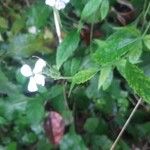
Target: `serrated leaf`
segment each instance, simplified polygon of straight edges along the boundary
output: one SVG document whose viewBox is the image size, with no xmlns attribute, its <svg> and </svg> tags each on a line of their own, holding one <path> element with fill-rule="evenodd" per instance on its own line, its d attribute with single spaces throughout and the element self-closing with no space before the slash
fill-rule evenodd
<svg viewBox="0 0 150 150">
<path fill-rule="evenodd" d="M 94 68 L 89 68 L 91 69 L 83 70 L 74 75 L 72 79 L 72 83 L 75 84 L 80 84 L 85 82 L 89 80 L 96 74 L 98 70 Z"/>
<path fill-rule="evenodd" d="M 143 98 L 143 100 L 149 103 L 150 103 L 150 78 L 144 75 L 144 73 L 136 66 L 128 62 L 127 61 L 125 68 L 125 77 L 131 87 L 139 96 Z"/>
<path fill-rule="evenodd" d="M 146 35 L 143 40 L 144 40 L 144 43 L 146 47 L 150 50 L 150 34 L 148 35 Z"/>
<path fill-rule="evenodd" d="M 27 118 L 30 124 L 34 125 L 39 124 L 44 116 L 44 108 L 42 104 L 38 101 L 34 100 L 31 100 L 30 102 L 29 100 L 26 108 Z"/>
<path fill-rule="evenodd" d="M 103 0 L 101 4 L 100 12 L 101 14 L 101 20 L 102 20 L 107 16 L 109 9 L 109 1 L 107 0 Z"/>
<path fill-rule="evenodd" d="M 86 19 L 93 14 L 100 8 L 100 3 L 101 5 L 102 0 L 89 0 L 87 4 L 85 6 L 82 12 L 81 17 L 82 19 Z"/>
<path fill-rule="evenodd" d="M 110 85 L 112 80 L 113 75 L 112 70 L 112 68 L 111 67 L 105 67 L 101 69 L 99 80 L 98 88 L 99 90 L 102 86 L 105 91 Z"/>
<path fill-rule="evenodd" d="M 139 31 L 133 27 L 127 27 L 120 29 L 109 37 L 101 46 L 99 43 L 97 51 L 93 54 L 93 59 L 97 64 L 102 65 L 108 65 L 116 63 L 119 60 L 125 55 L 129 52 L 130 52 L 136 49 L 140 49 L 141 51 L 142 44 Z"/>
<path fill-rule="evenodd" d="M 75 31 L 71 31 L 73 32 L 69 33 L 69 35 L 67 35 L 67 36 L 60 45 L 57 50 L 56 59 L 56 63 L 58 70 L 66 60 L 71 56 L 78 46 L 80 40 L 80 36 L 79 32 Z"/>
</svg>

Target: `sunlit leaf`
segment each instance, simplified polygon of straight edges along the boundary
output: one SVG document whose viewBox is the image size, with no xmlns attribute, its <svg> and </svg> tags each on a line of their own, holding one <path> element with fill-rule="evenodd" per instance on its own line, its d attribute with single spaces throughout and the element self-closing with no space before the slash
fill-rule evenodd
<svg viewBox="0 0 150 150">
<path fill-rule="evenodd" d="M 101 16 L 102 21 L 107 15 L 109 10 L 109 1 L 107 0 L 103 0 L 101 6 L 100 10 Z"/>
<path fill-rule="evenodd" d="M 99 8 L 102 1 L 103 0 L 89 0 L 85 6 L 82 12 L 81 17 L 82 19 L 86 19 L 91 15 L 95 13 Z"/>
<path fill-rule="evenodd" d="M 78 46 L 80 39 L 79 33 L 76 31 L 72 31 L 74 32 L 69 33 L 69 35 L 67 35 L 67 36 L 59 46 L 57 50 L 56 59 L 56 63 L 58 70 L 66 60 L 71 56 Z"/>
<path fill-rule="evenodd" d="M 144 43 L 146 47 L 150 50 L 150 33 L 148 36 L 147 34 L 144 38 Z"/>
<path fill-rule="evenodd" d="M 3 29 L 7 29 L 8 27 L 8 23 L 6 19 L 2 17 L 0 17 L 0 30 L 2 28 Z"/>
<path fill-rule="evenodd" d="M 126 64 L 125 70 L 126 69 L 125 71 L 126 75 L 126 79 L 131 87 L 139 96 L 143 98 L 143 100 L 149 103 L 150 103 L 150 78 L 145 76 L 143 72 L 136 66 L 131 64 L 128 61 Z"/>
<path fill-rule="evenodd" d="M 89 80 L 96 74 L 98 70 L 94 68 L 89 68 L 91 69 L 83 70 L 79 72 L 73 76 L 72 81 L 74 84 L 80 84 L 85 82 Z"/>
<path fill-rule="evenodd" d="M 104 65 L 113 64 L 117 61 L 119 60 L 125 55 L 129 52 L 130 52 L 136 49 L 141 49 L 142 45 L 141 39 L 139 38 L 140 34 L 138 30 L 132 27 L 126 27 L 119 30 L 113 34 L 101 45 L 99 43 L 97 51 L 93 54 L 93 60 L 97 63 L 101 65 Z"/>
<path fill-rule="evenodd" d="M 110 85 L 113 77 L 112 68 L 110 67 L 105 67 L 101 69 L 99 80 L 98 88 L 99 90 L 102 86 L 104 90 L 108 88 Z"/>
</svg>

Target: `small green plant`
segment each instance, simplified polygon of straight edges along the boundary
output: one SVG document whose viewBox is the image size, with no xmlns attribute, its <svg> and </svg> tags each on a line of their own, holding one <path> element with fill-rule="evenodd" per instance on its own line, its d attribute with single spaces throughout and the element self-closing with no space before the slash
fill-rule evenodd
<svg viewBox="0 0 150 150">
<path fill-rule="evenodd" d="M 52 0 L 29 0 L 19 1 L 1 0 L 0 3 L 0 149 L 5 150 L 22 150 L 26 149 L 45 150 L 55 149 L 66 150 L 74 149 L 83 150 L 89 149 L 94 150 L 110 150 L 149 149 L 150 139 L 150 124 L 149 120 L 150 108 L 150 43 L 150 2 L 147 0 L 142 1 L 132 0 L 128 1 L 120 0 Z"/>
</svg>

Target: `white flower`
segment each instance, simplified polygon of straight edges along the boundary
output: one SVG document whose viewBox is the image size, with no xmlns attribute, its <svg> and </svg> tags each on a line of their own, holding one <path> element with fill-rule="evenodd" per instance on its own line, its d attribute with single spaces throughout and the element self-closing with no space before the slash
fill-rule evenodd
<svg viewBox="0 0 150 150">
<path fill-rule="evenodd" d="M 46 76 L 42 75 L 42 71 L 45 66 L 46 66 L 46 62 L 42 59 L 38 59 L 36 63 L 35 62 L 35 66 L 33 70 L 31 68 L 29 65 L 25 64 L 21 67 L 21 70 L 20 70 L 23 76 L 28 77 L 29 77 L 28 90 L 28 91 L 32 92 L 36 92 L 38 89 L 37 85 L 39 85 L 44 86 L 45 84 L 45 77 Z"/>
<path fill-rule="evenodd" d="M 32 26 L 28 28 L 28 32 L 34 34 L 38 33 L 37 32 L 37 28 L 34 26 Z"/>
<path fill-rule="evenodd" d="M 46 5 L 48 5 L 52 7 L 54 7 L 59 10 L 62 9 L 64 9 L 66 5 L 70 0 L 47 0 L 45 1 Z"/>
</svg>

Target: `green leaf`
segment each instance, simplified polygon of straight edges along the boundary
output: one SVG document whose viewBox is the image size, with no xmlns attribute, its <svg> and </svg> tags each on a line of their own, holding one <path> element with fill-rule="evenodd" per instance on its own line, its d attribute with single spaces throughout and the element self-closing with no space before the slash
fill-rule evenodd
<svg viewBox="0 0 150 150">
<path fill-rule="evenodd" d="M 27 25 L 30 26 L 36 26 L 38 28 L 43 27 L 47 22 L 49 15 L 50 11 L 48 7 L 46 7 L 44 3 L 37 3 L 39 4 L 32 5 L 28 11 L 27 16 L 28 17 L 27 21 Z"/>
<path fill-rule="evenodd" d="M 63 87 L 60 85 L 54 85 L 56 86 L 52 86 L 50 90 L 48 92 L 48 96 L 46 97 L 50 97 L 48 98 L 52 99 L 56 97 L 59 96 L 63 93 Z"/>
<path fill-rule="evenodd" d="M 144 40 L 144 43 L 146 47 L 150 50 L 150 34 L 148 35 L 146 35 L 143 40 Z"/>
<path fill-rule="evenodd" d="M 79 58 L 74 58 L 64 63 L 63 67 L 64 71 L 64 74 L 68 76 L 72 76 L 76 73 L 77 73 L 80 67 L 81 61 L 81 59 Z"/>
<path fill-rule="evenodd" d="M 2 125 L 6 124 L 6 119 L 0 116 L 0 125 Z"/>
<path fill-rule="evenodd" d="M 128 53 L 129 58 L 129 62 L 133 63 L 134 64 L 139 62 L 140 60 L 139 59 L 142 53 L 142 44 L 139 44 L 139 47 L 134 49 Z"/>
<path fill-rule="evenodd" d="M 80 84 L 85 82 L 91 79 L 98 71 L 98 70 L 94 68 L 89 68 L 91 69 L 83 70 L 74 75 L 72 79 L 72 83 L 75 84 Z"/>
<path fill-rule="evenodd" d="M 9 81 L 7 77 L 1 69 L 0 70 L 0 91 L 1 93 L 5 93 L 9 95 L 13 95 L 13 94 L 18 92 L 17 86 L 13 84 L 13 83 Z"/>
<path fill-rule="evenodd" d="M 27 144 L 32 144 L 32 143 L 36 142 L 37 138 L 35 134 L 36 133 L 31 133 L 33 132 L 29 133 L 26 133 L 24 136 L 23 134 L 22 141 Z"/>
<path fill-rule="evenodd" d="M 89 0 L 87 4 L 85 6 L 82 12 L 81 17 L 82 19 L 86 19 L 93 14 L 100 8 L 100 3 L 101 5 L 102 0 Z"/>
<path fill-rule="evenodd" d="M 6 99 L 0 101 L 0 108 L 1 112 L 6 119 L 7 117 L 7 120 L 12 120 L 14 116 L 15 113 L 17 112 L 21 113 L 20 114 L 25 112 L 25 109 L 27 104 L 27 100 L 30 100 L 30 98 L 26 97 L 25 96 L 18 93 L 14 91 L 14 94 L 10 94 Z"/>
<path fill-rule="evenodd" d="M 107 15 L 109 11 L 109 1 L 107 0 L 103 0 L 101 6 L 100 10 L 101 16 L 101 20 L 103 20 Z"/>
<path fill-rule="evenodd" d="M 88 118 L 85 123 L 84 125 L 84 129 L 90 133 L 94 133 L 98 127 L 99 123 L 99 119 L 97 118 Z"/>
<path fill-rule="evenodd" d="M 17 143 L 16 142 L 12 142 L 8 144 L 7 149 L 8 150 L 17 150 Z"/>
<path fill-rule="evenodd" d="M 8 23 L 6 19 L 2 17 L 0 17 L 0 28 L 5 29 L 9 28 L 8 27 Z"/>
<path fill-rule="evenodd" d="M 69 35 L 67 35 L 67 36 L 60 45 L 57 50 L 56 59 L 56 64 L 58 69 L 60 69 L 60 68 L 65 61 L 71 56 L 78 46 L 80 40 L 80 36 L 79 32 L 75 31 L 71 31 L 73 32 L 69 33 Z"/>
<path fill-rule="evenodd" d="M 112 142 L 106 135 L 96 136 L 96 134 L 92 140 L 95 142 L 93 142 L 95 147 L 95 145 L 99 146 L 99 149 L 104 150 L 109 150 L 112 144 Z"/>
<path fill-rule="evenodd" d="M 73 123 L 73 115 L 71 111 L 70 110 L 66 110 L 62 112 L 62 115 L 65 122 L 65 125 L 71 125 L 69 124 Z"/>
<path fill-rule="evenodd" d="M 42 138 L 38 141 L 37 146 L 37 150 L 52 150 L 53 149 L 52 146 L 45 136 L 43 137 L 45 138 Z"/>
<path fill-rule="evenodd" d="M 53 67 L 50 67 L 48 75 L 49 76 L 54 79 L 59 79 L 59 78 L 61 75 L 59 71 L 56 66 L 51 66 Z"/>
<path fill-rule="evenodd" d="M 78 60 L 77 58 L 73 58 L 71 62 L 71 66 L 70 71 L 71 75 L 73 75 L 79 70 L 81 61 L 78 57 Z"/>
<path fill-rule="evenodd" d="M 149 103 L 150 103 L 150 78 L 145 76 L 143 72 L 136 66 L 128 62 L 126 63 L 125 72 L 126 73 L 125 77 L 131 87 L 139 96 L 143 98 L 143 100 Z"/>
<path fill-rule="evenodd" d="M 74 150 L 87 150 L 87 149 L 82 139 L 79 135 L 77 135 L 74 133 L 68 133 L 70 134 L 66 134 L 63 138 L 60 144 L 60 150 L 71 150 L 69 149 Z"/>
<path fill-rule="evenodd" d="M 25 28 L 26 23 L 26 19 L 25 16 L 19 16 L 18 14 L 18 18 L 17 16 L 16 21 L 15 19 L 12 25 L 11 31 L 15 34 L 16 34 L 20 33 L 23 28 Z"/>
<path fill-rule="evenodd" d="M 98 48 L 94 54 L 92 55 L 93 59 L 97 64 L 102 65 L 111 65 L 115 63 L 119 60 L 125 55 L 127 55 L 127 53 L 132 51 L 136 49 L 140 49 L 141 51 L 142 46 L 141 46 L 142 44 L 139 31 L 136 28 L 132 27 L 125 27 L 120 29 L 109 37 L 105 42 L 99 42 L 103 44 L 98 44 Z"/>
<path fill-rule="evenodd" d="M 31 100 L 30 102 L 29 100 L 26 108 L 27 118 L 29 122 L 33 125 L 39 124 L 44 116 L 44 108 L 42 104 L 37 100 L 38 101 L 34 100 Z"/>
<path fill-rule="evenodd" d="M 99 80 L 98 88 L 99 90 L 102 86 L 105 91 L 110 85 L 113 77 L 112 67 L 103 67 L 101 70 Z"/>
</svg>

